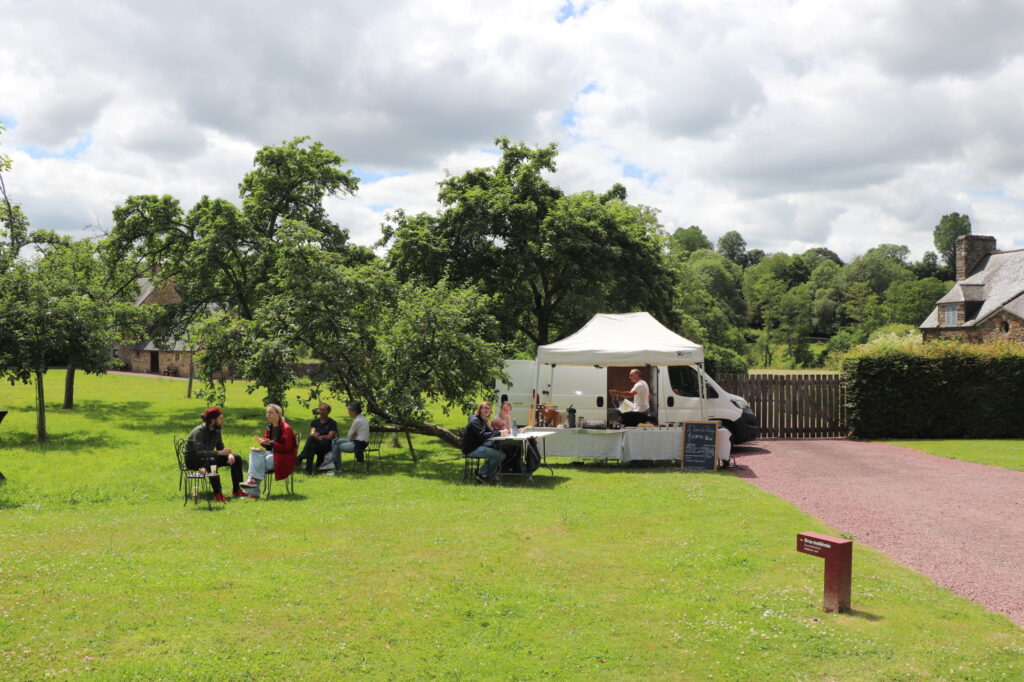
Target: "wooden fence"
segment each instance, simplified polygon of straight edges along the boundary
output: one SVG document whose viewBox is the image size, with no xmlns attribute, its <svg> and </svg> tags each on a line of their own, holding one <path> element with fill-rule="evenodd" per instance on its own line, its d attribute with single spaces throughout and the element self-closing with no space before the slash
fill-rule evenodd
<svg viewBox="0 0 1024 682">
<path fill-rule="evenodd" d="M 844 388 L 839 373 L 818 374 L 781 374 L 727 375 L 719 382 L 727 391 L 741 396 L 747 400 L 758 419 L 761 438 L 845 438 L 848 434 Z"/>
</svg>

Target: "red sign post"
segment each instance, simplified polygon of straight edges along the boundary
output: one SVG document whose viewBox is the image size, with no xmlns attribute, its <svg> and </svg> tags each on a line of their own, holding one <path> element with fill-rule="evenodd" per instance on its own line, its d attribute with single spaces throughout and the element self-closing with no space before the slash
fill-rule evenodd
<svg viewBox="0 0 1024 682">
<path fill-rule="evenodd" d="M 852 541 L 812 532 L 797 533 L 797 551 L 815 556 L 823 557 L 825 561 L 824 572 L 824 590 L 823 607 L 825 612 L 849 612 L 851 605 Z"/>
</svg>

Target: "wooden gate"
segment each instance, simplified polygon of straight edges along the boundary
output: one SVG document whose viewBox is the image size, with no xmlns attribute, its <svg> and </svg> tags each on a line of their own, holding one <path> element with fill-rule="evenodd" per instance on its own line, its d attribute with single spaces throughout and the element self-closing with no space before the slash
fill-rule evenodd
<svg viewBox="0 0 1024 682">
<path fill-rule="evenodd" d="M 839 373 L 816 373 L 812 374 L 779 374 L 727 375 L 719 382 L 727 391 L 741 396 L 747 400 L 758 419 L 761 438 L 843 438 L 848 435 L 844 387 Z"/>
</svg>

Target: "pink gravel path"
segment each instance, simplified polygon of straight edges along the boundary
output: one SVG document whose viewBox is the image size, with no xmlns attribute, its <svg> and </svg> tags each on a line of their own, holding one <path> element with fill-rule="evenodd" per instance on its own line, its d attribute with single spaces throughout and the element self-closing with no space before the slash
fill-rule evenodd
<svg viewBox="0 0 1024 682">
<path fill-rule="evenodd" d="M 855 539 L 854 579 L 856 583 L 856 543 L 863 543 L 884 552 L 893 559 L 1024 627 L 1024 473 L 944 458 L 885 444 L 835 440 L 795 440 L 787 441 L 762 441 L 735 448 L 736 474 L 762 489 L 789 502 Z"/>
</svg>

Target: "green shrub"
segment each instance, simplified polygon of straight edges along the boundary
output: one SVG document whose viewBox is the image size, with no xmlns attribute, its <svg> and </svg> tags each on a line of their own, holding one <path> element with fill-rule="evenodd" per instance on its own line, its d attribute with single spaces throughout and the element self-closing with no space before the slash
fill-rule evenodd
<svg viewBox="0 0 1024 682">
<path fill-rule="evenodd" d="M 708 343 L 705 347 L 705 364 L 707 372 L 713 377 L 723 376 L 729 374 L 746 374 L 748 367 L 746 361 L 742 356 L 733 350 Z"/>
<path fill-rule="evenodd" d="M 891 323 L 880 327 L 872 331 L 869 336 L 868 341 L 872 342 L 883 339 L 896 340 L 905 337 L 914 337 L 905 339 L 909 341 L 921 340 L 921 333 L 918 327 L 909 324 L 897 323 Z"/>
<path fill-rule="evenodd" d="M 856 347 L 847 354 L 842 364 L 848 407 L 848 421 L 854 436 L 865 438 L 1024 438 L 1024 422 L 1019 413 L 1019 406 L 1024 404 L 1024 346 L 1005 341 L 976 344 L 953 341 L 922 342 L 917 338 L 884 335 L 871 343 Z"/>
</svg>

